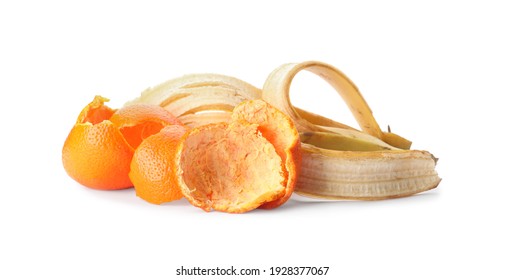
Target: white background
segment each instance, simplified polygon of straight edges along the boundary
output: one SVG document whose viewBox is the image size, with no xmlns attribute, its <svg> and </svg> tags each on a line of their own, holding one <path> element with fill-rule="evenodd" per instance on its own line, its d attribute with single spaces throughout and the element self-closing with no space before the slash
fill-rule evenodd
<svg viewBox="0 0 505 280">
<path fill-rule="evenodd" d="M 284 277 L 263 275 L 246 279 L 504 279 L 504 198 L 503 103 L 505 67 L 505 11 L 498 1 L 473 1 L 335 1 L 181 1 L 162 4 L 149 1 L 89 1 L 78 3 L 67 1 L 1 1 L 0 8 L 1 175 L 0 180 L 0 279 L 192 279 L 174 275 L 181 266 L 256 268 L 268 270 L 270 266 L 330 266 L 329 275 L 316 277 Z M 240 215 L 201 211 L 183 200 L 159 206 L 151 205 L 136 197 L 133 190 L 110 192 L 90 190 L 77 184 L 66 175 L 61 163 L 61 147 L 80 110 L 97 94 L 110 97 L 110 107 L 119 107 L 148 87 L 188 73 L 211 72 L 235 76 L 259 87 L 274 68 L 284 63 L 318 60 L 334 65 L 345 73 L 358 85 L 384 130 L 389 124 L 393 131 L 413 141 L 413 148 L 428 150 L 440 158 L 437 170 L 443 180 L 437 189 L 408 198 L 374 202 L 307 202 L 293 199 L 281 208 L 271 211 L 259 210 Z M 293 102 L 303 107 L 351 124 L 350 115 L 337 95 L 322 81 L 302 72 L 293 83 Z M 240 279 L 199 276 L 194 279 Z"/>
</svg>

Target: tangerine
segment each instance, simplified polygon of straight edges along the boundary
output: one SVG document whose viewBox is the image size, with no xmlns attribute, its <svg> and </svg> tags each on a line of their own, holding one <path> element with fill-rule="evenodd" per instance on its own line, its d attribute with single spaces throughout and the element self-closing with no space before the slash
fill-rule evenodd
<svg viewBox="0 0 505 280">
<path fill-rule="evenodd" d="M 162 129 L 159 133 L 152 135 L 147 138 L 139 145 L 134 154 L 131 165 L 129 176 L 134 186 L 137 196 L 153 204 L 159 204 L 176 200 L 181 199 L 183 196 L 177 183 L 176 172 L 176 163 L 175 159 L 176 149 L 183 136 L 187 131 L 186 127 L 179 125 L 169 125 Z"/>
<path fill-rule="evenodd" d="M 65 141 L 62 151 L 62 160 L 64 168 L 70 177 L 85 186 L 96 189 L 111 190 L 130 188 L 132 184 L 128 176 L 130 165 L 135 149 L 141 140 L 159 131 L 163 126 L 180 123 L 172 114 L 157 105 L 131 105 L 118 110 L 112 109 L 104 104 L 110 99 L 99 96 L 95 96 L 94 100 L 84 107 Z"/>
</svg>

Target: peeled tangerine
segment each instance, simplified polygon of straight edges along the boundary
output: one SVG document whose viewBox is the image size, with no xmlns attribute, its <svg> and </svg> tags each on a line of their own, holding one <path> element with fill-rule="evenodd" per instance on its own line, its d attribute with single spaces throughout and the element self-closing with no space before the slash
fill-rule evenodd
<svg viewBox="0 0 505 280">
<path fill-rule="evenodd" d="M 292 121 L 283 113 L 261 100 L 244 101 L 233 110 L 231 123 L 216 123 L 195 128 L 185 134 L 178 147 L 177 154 L 178 168 L 177 173 L 179 185 L 184 196 L 194 205 L 206 211 L 214 210 L 233 213 L 242 213 L 261 207 L 268 209 L 278 207 L 288 200 L 293 192 L 300 166 L 301 156 L 301 149 L 298 133 Z"/>
<path fill-rule="evenodd" d="M 130 170 L 130 163 L 135 150 L 143 139 L 158 132 L 164 127 L 171 124 L 183 124 L 161 106 L 138 104 L 124 107 L 118 110 L 112 109 L 103 104 L 109 99 L 97 95 L 81 112 L 74 126 L 70 132 L 64 144 L 62 152 L 62 159 L 64 168 L 71 178 L 85 186 L 96 189 L 111 190 L 128 188 L 133 185 L 128 175 Z"/>
</svg>

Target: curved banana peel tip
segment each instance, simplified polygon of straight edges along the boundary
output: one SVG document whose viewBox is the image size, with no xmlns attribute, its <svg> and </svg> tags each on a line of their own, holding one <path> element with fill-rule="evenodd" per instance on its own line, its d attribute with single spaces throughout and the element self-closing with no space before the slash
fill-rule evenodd
<svg viewBox="0 0 505 280">
<path fill-rule="evenodd" d="M 339 70 L 330 65 L 315 61 L 285 64 L 272 71 L 264 85 L 262 98 L 279 108 L 294 120 L 303 142 L 302 170 L 296 188 L 297 193 L 325 199 L 344 199 L 375 200 L 407 196 L 437 187 L 441 180 L 435 170 L 437 159 L 429 153 L 424 151 L 409 150 L 412 142 L 392 132 L 389 127 L 387 132 L 381 131 L 367 103 L 353 82 Z M 292 79 L 300 70 L 308 70 L 319 76 L 332 85 L 344 100 L 364 132 L 355 131 L 340 124 L 312 113 L 303 112 L 292 106 L 289 100 L 289 89 Z"/>
</svg>

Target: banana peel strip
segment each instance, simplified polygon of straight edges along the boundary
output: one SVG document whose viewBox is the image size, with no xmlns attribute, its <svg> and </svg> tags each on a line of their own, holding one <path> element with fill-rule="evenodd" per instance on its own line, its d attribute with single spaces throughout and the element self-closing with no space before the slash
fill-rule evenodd
<svg viewBox="0 0 505 280">
<path fill-rule="evenodd" d="M 331 141 L 336 137 L 354 139 L 380 147 L 375 151 L 346 151 L 321 148 L 317 145 L 302 143 L 302 167 L 295 191 L 299 194 L 318 198 L 337 199 L 375 200 L 407 196 L 435 188 L 441 180 L 435 170 L 436 160 L 430 153 L 425 151 L 409 150 L 411 142 L 396 134 L 381 131 L 379 126 L 374 117 L 370 108 L 354 83 L 340 71 L 332 66 L 321 62 L 313 61 L 298 63 L 291 63 L 280 66 L 271 73 L 264 84 L 262 98 L 285 113 L 293 119 L 301 135 L 305 133 L 319 136 L 321 142 Z M 337 91 L 346 103 L 363 131 L 358 131 L 314 114 L 300 111 L 291 104 L 289 97 L 289 89 L 294 76 L 302 70 L 307 70 L 321 77 Z"/>
<path fill-rule="evenodd" d="M 235 106 L 246 100 L 257 99 L 261 98 L 261 90 L 239 79 L 229 76 L 217 74 L 190 74 L 167 81 L 155 87 L 149 88 L 142 92 L 140 97 L 130 101 L 124 105 L 142 103 L 160 105 L 177 117 L 186 125 L 190 127 L 195 127 L 207 124 L 225 121 L 229 121 L 231 112 Z"/>
</svg>

